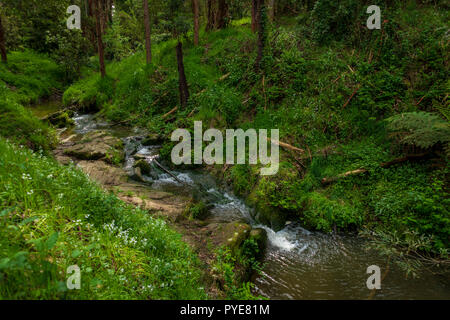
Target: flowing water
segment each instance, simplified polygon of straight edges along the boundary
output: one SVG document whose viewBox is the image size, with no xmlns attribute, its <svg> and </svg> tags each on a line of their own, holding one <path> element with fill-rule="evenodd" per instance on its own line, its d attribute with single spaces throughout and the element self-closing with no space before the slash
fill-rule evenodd
<svg viewBox="0 0 450 320">
<path fill-rule="evenodd" d="M 283 230 L 276 232 L 254 220 L 255 212 L 234 195 L 226 186 L 221 185 L 210 175 L 201 171 L 173 171 L 175 178 L 162 171 L 158 171 L 155 166 L 155 173 L 144 178 L 152 188 L 182 194 L 197 194 L 210 205 L 213 218 L 222 221 L 244 220 L 255 227 L 263 227 L 268 233 L 268 244 L 264 260 L 264 266 L 260 275 L 254 275 L 255 293 L 273 299 L 367 299 L 372 291 L 367 288 L 366 281 L 370 275 L 366 273 L 368 267 L 372 265 L 379 266 L 384 277 L 381 290 L 376 291 L 373 299 L 450 299 L 450 282 L 448 276 L 436 275 L 429 272 L 422 275 L 420 279 L 405 278 L 405 272 L 392 265 L 387 269 L 386 260 L 373 251 L 367 250 L 364 240 L 355 236 L 329 235 L 306 230 L 296 223 L 289 223 Z M 150 163 L 158 158 L 159 146 L 143 146 L 141 142 L 146 133 L 136 130 L 130 133 L 130 129 L 110 128 L 111 132 L 123 139 L 125 146 L 126 160 L 124 168 L 131 174 L 136 154 Z M 78 115 L 74 118 L 76 125 L 75 131 L 83 134 L 95 129 L 108 129 L 108 124 L 97 122 L 92 115 Z"/>
</svg>

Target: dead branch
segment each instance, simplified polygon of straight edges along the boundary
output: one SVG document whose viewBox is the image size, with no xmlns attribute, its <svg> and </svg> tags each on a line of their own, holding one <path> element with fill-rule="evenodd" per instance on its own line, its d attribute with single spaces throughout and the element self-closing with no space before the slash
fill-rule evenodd
<svg viewBox="0 0 450 320">
<path fill-rule="evenodd" d="M 387 168 L 397 164 L 403 163 L 409 161 L 422 159 L 429 155 L 429 153 L 424 153 L 420 154 L 414 155 L 409 155 L 404 157 L 398 158 L 388 162 L 381 163 L 380 166 L 382 168 Z M 327 178 L 327 177 L 322 179 L 322 183 L 323 185 L 327 185 L 335 182 L 343 178 L 350 176 L 366 173 L 370 170 L 362 168 L 356 170 L 350 171 L 340 174 L 339 175 L 335 177 Z"/>
</svg>

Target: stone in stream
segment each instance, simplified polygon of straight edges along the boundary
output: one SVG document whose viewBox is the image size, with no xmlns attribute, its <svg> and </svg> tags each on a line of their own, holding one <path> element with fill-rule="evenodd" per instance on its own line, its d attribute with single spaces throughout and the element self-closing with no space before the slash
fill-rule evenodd
<svg viewBox="0 0 450 320">
<path fill-rule="evenodd" d="M 146 175 L 150 175 L 151 173 L 152 168 L 150 164 L 144 159 L 141 159 L 136 161 L 133 167 L 135 168 L 139 168 L 141 173 L 142 174 Z"/>
<path fill-rule="evenodd" d="M 163 135 L 157 134 L 150 134 L 142 141 L 142 145 L 146 146 L 157 145 L 162 143 L 165 139 Z"/>
<path fill-rule="evenodd" d="M 80 161 L 77 165 L 93 180 L 103 185 L 108 186 L 119 186 L 128 181 L 128 177 L 126 173 L 121 169 L 117 167 L 113 166 L 102 161 Z"/>
<path fill-rule="evenodd" d="M 219 245 L 225 245 L 230 248 L 232 252 L 236 253 L 245 240 L 247 240 L 249 236 L 252 229 L 251 226 L 246 223 L 238 221 L 225 224 L 215 224 L 209 225 L 216 230 L 214 232 Z"/>
<path fill-rule="evenodd" d="M 65 150 L 64 153 L 80 160 L 103 160 L 109 163 L 117 165 L 124 161 L 123 142 L 118 138 L 114 137 L 103 131 L 93 131 L 86 134 L 81 140 Z"/>
<path fill-rule="evenodd" d="M 257 243 L 258 247 L 258 253 L 256 258 L 260 258 L 263 257 L 267 245 L 268 237 L 267 232 L 265 229 L 259 228 L 254 228 L 250 233 L 249 238 L 253 240 Z"/>
</svg>

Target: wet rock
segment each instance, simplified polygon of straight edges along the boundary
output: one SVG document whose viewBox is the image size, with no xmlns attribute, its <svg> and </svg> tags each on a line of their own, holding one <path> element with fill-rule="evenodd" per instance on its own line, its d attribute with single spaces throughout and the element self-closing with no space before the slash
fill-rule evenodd
<svg viewBox="0 0 450 320">
<path fill-rule="evenodd" d="M 135 168 L 139 168 L 141 173 L 142 174 L 146 175 L 150 175 L 152 170 L 152 168 L 150 164 L 144 159 L 141 159 L 136 161 L 133 167 Z"/>
<path fill-rule="evenodd" d="M 141 160 L 145 160 L 146 158 L 146 156 L 141 154 L 136 154 L 134 155 L 133 156 L 134 160 L 138 161 Z"/>
<path fill-rule="evenodd" d="M 80 161 L 77 165 L 93 180 L 103 185 L 110 186 L 118 186 L 122 184 L 127 182 L 128 178 L 125 172 L 121 169 L 106 163 L 102 161 Z"/>
<path fill-rule="evenodd" d="M 223 225 L 220 229 L 219 234 L 219 238 L 221 238 L 221 242 L 232 250 L 232 252 L 236 252 L 240 247 L 245 240 L 249 237 L 252 227 L 246 223 L 235 221 L 237 222 L 233 222 Z"/>
<path fill-rule="evenodd" d="M 254 240 L 258 245 L 258 254 L 256 258 L 261 258 L 263 255 L 265 251 L 267 244 L 268 237 L 267 235 L 267 231 L 264 229 L 260 228 L 256 228 L 252 230 L 251 231 L 249 237 L 249 238 Z"/>
<path fill-rule="evenodd" d="M 51 124 L 57 128 L 61 128 L 70 127 L 74 125 L 74 121 L 70 118 L 73 114 L 73 111 L 72 113 L 66 112 L 58 112 L 47 117 L 45 120 L 49 121 Z"/>
<path fill-rule="evenodd" d="M 143 177 L 142 172 L 140 167 L 135 167 L 134 170 L 133 174 L 130 176 L 131 178 L 132 179 L 139 182 L 145 182 Z"/>
<path fill-rule="evenodd" d="M 123 145 L 122 141 L 119 139 L 110 135 L 103 131 L 94 131 L 85 135 L 82 140 L 65 150 L 65 154 L 76 158 L 80 160 L 104 160 L 112 164 L 118 164 L 122 162 L 124 158 Z"/>
<path fill-rule="evenodd" d="M 142 145 L 146 146 L 157 145 L 163 143 L 165 139 L 163 135 L 159 134 L 150 134 L 142 141 Z"/>
</svg>

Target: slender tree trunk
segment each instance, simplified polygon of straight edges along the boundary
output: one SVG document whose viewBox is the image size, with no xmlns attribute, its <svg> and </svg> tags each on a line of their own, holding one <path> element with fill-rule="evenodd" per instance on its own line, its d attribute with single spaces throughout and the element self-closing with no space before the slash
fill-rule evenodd
<svg viewBox="0 0 450 320">
<path fill-rule="evenodd" d="M 1 60 L 3 63 L 7 63 L 7 57 L 5 41 L 5 34 L 2 22 L 1 15 L 0 17 L 0 46 Z"/>
<path fill-rule="evenodd" d="M 144 11 L 145 27 L 145 32 L 146 52 L 146 61 L 148 65 L 152 62 L 151 43 L 151 31 L 150 20 L 149 9 L 148 0 L 143 0 Z"/>
<path fill-rule="evenodd" d="M 95 7 L 96 23 L 97 42 L 99 58 L 100 66 L 101 77 L 104 78 L 106 75 L 105 63 L 104 58 L 104 50 L 102 38 L 101 20 L 102 18 L 102 7 L 100 1 L 101 0 L 94 0 Z"/>
<path fill-rule="evenodd" d="M 258 18 L 258 49 L 256 63 L 256 67 L 257 71 L 259 71 L 264 52 L 265 45 L 266 39 L 266 21 L 267 19 L 266 8 L 264 0 L 258 0 L 258 4 L 257 8 L 258 10 L 257 14 Z"/>
<path fill-rule="evenodd" d="M 216 17 L 216 23 L 215 25 L 217 29 L 222 29 L 226 27 L 227 26 L 227 22 L 228 8 L 227 0 L 218 0 L 218 9 Z"/>
<path fill-rule="evenodd" d="M 251 22 L 252 32 L 255 33 L 256 33 L 257 29 L 258 29 L 257 25 L 258 25 L 257 21 L 258 3 L 259 0 L 252 0 L 251 16 L 252 20 Z"/>
<path fill-rule="evenodd" d="M 207 20 L 206 31 L 210 31 L 214 28 L 215 22 L 214 3 L 215 0 L 207 0 L 207 5 L 206 3 L 207 9 Z"/>
<path fill-rule="evenodd" d="M 272 23 L 275 19 L 275 0 L 269 0 L 269 18 Z"/>
<path fill-rule="evenodd" d="M 182 45 L 181 41 L 178 41 L 176 48 L 177 59 L 179 76 L 179 84 L 180 102 L 182 107 L 184 108 L 188 105 L 187 104 L 189 97 L 189 93 L 187 81 L 185 73 L 183 57 L 183 52 Z"/>
<path fill-rule="evenodd" d="M 192 0 L 194 17 L 194 44 L 196 47 L 199 43 L 199 5 L 198 0 Z"/>
</svg>

